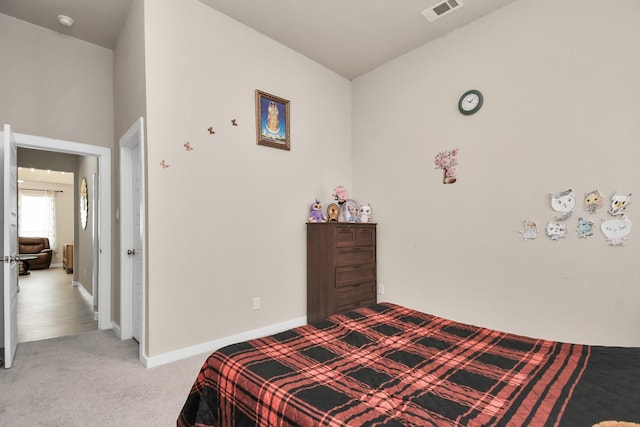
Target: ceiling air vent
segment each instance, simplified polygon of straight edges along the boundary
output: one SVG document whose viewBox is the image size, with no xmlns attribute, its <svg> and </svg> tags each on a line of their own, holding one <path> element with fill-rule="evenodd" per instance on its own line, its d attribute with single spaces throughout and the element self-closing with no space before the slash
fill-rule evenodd
<svg viewBox="0 0 640 427">
<path fill-rule="evenodd" d="M 462 0 L 446 0 L 437 4 L 421 12 L 423 15 L 430 23 L 454 10 L 458 9 L 463 6 Z"/>
</svg>

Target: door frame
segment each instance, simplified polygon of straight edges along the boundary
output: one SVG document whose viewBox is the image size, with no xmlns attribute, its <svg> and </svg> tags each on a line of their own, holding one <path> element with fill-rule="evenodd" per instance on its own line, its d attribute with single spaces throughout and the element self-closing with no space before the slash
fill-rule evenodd
<svg viewBox="0 0 640 427">
<path fill-rule="evenodd" d="M 110 148 L 37 136 L 13 133 L 17 147 L 28 148 L 60 153 L 98 157 L 98 168 L 99 182 L 97 206 L 98 217 L 97 228 L 98 242 L 94 241 L 94 246 L 98 244 L 97 254 L 98 282 L 98 329 L 105 330 L 113 328 L 112 314 L 111 263 L 112 243 L 111 226 L 112 222 L 111 213 L 111 152 Z"/>
<path fill-rule="evenodd" d="M 4 357 L 3 364 L 5 368 L 11 368 L 14 360 L 18 344 L 17 327 L 17 295 L 19 291 L 18 276 L 18 262 L 19 258 L 17 224 L 18 211 L 17 202 L 18 198 L 17 181 L 17 146 L 15 142 L 15 136 L 11 130 L 11 126 L 5 123 L 3 135 L 3 148 L 1 152 L 3 168 L 2 178 L 3 204 L 4 214 L 2 227 L 3 247 L 4 257 L 3 261 L 2 302 L 3 323 L 2 346 L 4 350 Z"/>
<path fill-rule="evenodd" d="M 145 359 L 146 349 L 146 270 L 147 266 L 146 233 L 146 183 L 144 138 L 144 119 L 140 116 L 120 139 L 120 221 L 120 310 L 121 316 L 120 329 L 121 339 L 131 339 L 133 335 L 133 284 L 131 280 L 133 271 L 133 263 L 126 253 L 127 248 L 131 248 L 133 244 L 132 234 L 133 230 L 133 208 L 132 204 L 133 198 L 131 186 L 124 183 L 132 183 L 135 168 L 139 168 L 141 180 L 140 207 L 141 259 L 142 300 L 140 309 L 142 321 L 139 345 L 139 360 L 146 365 Z M 140 164 L 134 164 L 132 154 L 133 150 L 139 150 Z"/>
</svg>

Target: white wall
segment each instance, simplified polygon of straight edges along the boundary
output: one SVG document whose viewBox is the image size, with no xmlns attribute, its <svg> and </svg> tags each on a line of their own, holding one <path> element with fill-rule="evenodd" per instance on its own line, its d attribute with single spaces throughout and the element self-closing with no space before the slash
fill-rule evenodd
<svg viewBox="0 0 640 427">
<path fill-rule="evenodd" d="M 351 110 L 349 81 L 195 0 L 145 1 L 148 178 L 149 356 L 153 356 L 306 315 L 306 223 L 310 205 L 317 196 L 326 204 L 335 185 L 351 186 Z M 291 111 L 291 151 L 256 145 L 254 90 L 258 89 L 289 100 Z M 261 296 L 262 309 L 252 311 L 252 297 Z M 184 143 L 189 141 L 194 151 L 185 151 Z M 166 170 L 159 165 L 163 160 L 170 165 Z M 207 133 L 211 125 L 216 135 Z M 239 126 L 230 125 L 235 117 Z"/>
<path fill-rule="evenodd" d="M 0 91 L 2 98 L 0 105 L 0 124 L 9 123 L 14 133 L 46 137 L 103 147 L 112 148 L 114 143 L 113 61 L 113 51 L 4 15 L 0 13 L 0 57 L 6 66 L 0 67 Z M 75 251 L 81 250 L 76 242 Z M 114 226 L 112 233 L 118 232 Z M 74 270 L 74 279 L 78 277 Z M 115 288 L 119 283 L 112 283 Z"/>
<path fill-rule="evenodd" d="M 581 203 L 585 193 L 597 188 L 608 198 L 616 191 L 640 195 L 640 103 L 640 25 L 640 2 L 623 0 L 608 8 L 596 0 L 520 0 L 391 62 L 353 81 L 353 161 L 354 189 L 373 205 L 374 217 L 379 224 L 378 279 L 387 289 L 381 298 L 462 321 L 544 338 L 612 345 L 640 345 L 640 265 L 638 261 L 640 235 L 636 230 L 622 247 L 609 247 L 599 230 L 600 220 L 611 218 L 604 210 L 590 217 L 596 224 L 596 234 L 588 239 L 577 238 L 577 217 L 588 216 L 579 203 L 567 224 L 569 233 L 563 241 L 551 241 L 545 234 L 546 223 L 556 214 L 550 209 L 549 194 L 572 188 Z M 443 186 L 441 171 L 434 169 L 433 159 L 439 151 L 459 147 L 458 183 Z M 483 91 L 485 103 L 477 115 L 465 117 L 456 110 L 460 94 L 473 88 Z M 541 232 L 536 240 L 525 242 L 517 232 L 526 218 L 535 219 Z M 640 207 L 631 205 L 627 216 L 640 225 Z"/>
<path fill-rule="evenodd" d="M 11 124 L 13 132 L 59 139 L 112 148 L 113 140 L 113 51 L 0 14 L 0 57 L 4 66 L 0 68 L 0 91 L 2 98 L 0 105 L 0 122 Z"/>
</svg>

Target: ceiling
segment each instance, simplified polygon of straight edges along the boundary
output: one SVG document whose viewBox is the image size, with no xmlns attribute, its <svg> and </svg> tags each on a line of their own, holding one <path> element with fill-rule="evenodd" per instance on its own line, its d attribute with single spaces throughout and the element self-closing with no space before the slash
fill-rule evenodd
<svg viewBox="0 0 640 427">
<path fill-rule="evenodd" d="M 66 172 L 36 169 L 30 168 L 19 168 L 18 173 L 18 179 L 24 181 L 44 183 L 52 183 L 74 185 L 74 173 L 70 172 Z"/>
<path fill-rule="evenodd" d="M 46 28 L 110 49 L 114 49 L 129 12 L 132 0 L 0 0 L 0 13 Z M 75 22 L 71 28 L 65 28 L 58 23 L 57 16 L 62 14 L 71 17 Z"/>
<path fill-rule="evenodd" d="M 506 5 L 515 0 L 457 0 L 462 6 L 430 23 L 421 12 L 442 0 L 327 0 L 314 2 L 302 0 L 198 0 L 203 3 L 308 57 L 350 80 L 374 69 L 388 61 Z M 7 15 L 111 49 L 115 47 L 119 33 L 123 27 L 132 0 L 0 0 L 0 13 Z M 61 27 L 56 18 L 59 13 L 74 18 L 75 24 L 70 28 Z"/>
</svg>

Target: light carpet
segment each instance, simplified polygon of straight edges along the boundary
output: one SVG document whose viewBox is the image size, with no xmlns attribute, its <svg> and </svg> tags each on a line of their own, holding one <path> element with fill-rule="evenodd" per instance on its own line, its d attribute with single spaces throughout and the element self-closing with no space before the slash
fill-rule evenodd
<svg viewBox="0 0 640 427">
<path fill-rule="evenodd" d="M 110 331 L 93 331 L 77 335 L 19 344 L 13 367 L 9 369 L 0 368 L 0 426 L 176 426 L 176 420 L 207 353 L 162 366 L 147 369 L 138 361 L 138 344 L 132 340 L 121 341 Z"/>
</svg>

